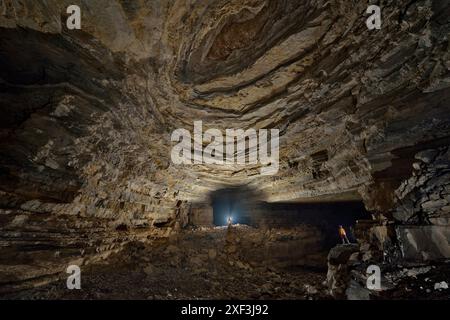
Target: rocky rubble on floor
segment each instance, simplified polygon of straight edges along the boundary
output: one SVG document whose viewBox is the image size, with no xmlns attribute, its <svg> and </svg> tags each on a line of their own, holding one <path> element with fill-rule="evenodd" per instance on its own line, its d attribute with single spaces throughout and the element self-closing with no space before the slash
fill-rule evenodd
<svg viewBox="0 0 450 320">
<path fill-rule="evenodd" d="M 330 298 L 323 283 L 325 279 L 325 270 L 302 265 L 302 260 L 293 259 L 289 265 L 285 262 L 279 266 L 273 264 L 266 247 L 280 242 L 285 243 L 289 237 L 302 237 L 296 230 L 267 230 L 263 231 L 244 226 L 234 226 L 230 228 L 207 228 L 187 230 L 164 239 L 156 239 L 151 242 L 133 242 L 101 264 L 86 267 L 82 274 L 82 291 L 68 291 L 65 287 L 65 282 L 58 282 L 43 287 L 17 293 L 8 297 L 31 298 L 104 299 L 115 298 L 126 299 L 130 298 L 141 299 L 319 299 Z M 253 255 L 246 254 L 253 250 Z"/>
<path fill-rule="evenodd" d="M 355 300 L 384 299 L 450 299 L 450 294 L 447 283 L 450 279 L 450 259 L 428 259 L 424 261 L 420 256 L 417 260 L 405 259 L 399 244 L 403 239 L 396 240 L 394 227 L 385 221 L 359 221 L 356 227 L 356 234 L 360 243 L 348 245 L 339 245 L 330 250 L 328 257 L 328 266 L 327 283 L 330 293 L 334 298 Z M 380 280 L 378 288 L 372 288 L 374 270 L 379 267 Z M 427 257 L 432 257 L 429 253 Z"/>
<path fill-rule="evenodd" d="M 357 247 L 352 245 L 340 245 L 330 250 L 329 263 L 329 267 L 327 277 L 327 284 L 331 295 L 337 299 L 362 300 L 393 299 L 450 299 L 450 290 L 448 290 L 448 282 L 450 279 L 450 261 L 436 262 L 427 264 L 409 263 L 402 265 L 395 265 L 385 262 L 363 261 Z M 380 287 L 373 289 L 369 285 L 374 283 L 369 279 L 373 274 L 373 269 L 368 269 L 370 265 L 380 267 Z"/>
<path fill-rule="evenodd" d="M 368 32 L 364 23 L 367 1 L 236 1 L 216 0 L 197 5 L 192 1 L 81 1 L 82 31 L 67 30 L 65 22 L 68 0 L 0 1 L 0 100 L 0 191 L 0 230 L 0 274 L 0 285 L 12 278 L 13 283 L 57 274 L 76 256 L 96 262 L 133 241 L 143 240 L 136 229 L 170 230 L 174 221 L 184 226 L 194 203 L 206 201 L 207 194 L 228 185 L 248 185 L 270 202 L 363 200 L 367 210 L 392 211 L 393 218 L 399 223 L 404 257 L 418 258 L 417 250 L 433 253 L 419 256 L 425 261 L 447 253 L 449 219 L 449 72 L 448 45 L 450 1 L 383 1 L 383 32 Z M 278 173 L 273 176 L 260 175 L 260 164 L 246 166 L 223 164 L 177 165 L 171 161 L 172 134 L 177 128 L 191 132 L 195 121 L 203 120 L 205 129 L 280 129 Z M 290 258 L 317 266 L 326 261 L 313 231 L 304 236 L 268 233 L 244 241 L 240 235 L 228 244 L 225 252 L 194 251 L 186 260 L 184 252 L 164 253 L 172 267 L 197 265 L 200 271 L 208 260 L 221 261 L 228 254 L 233 267 L 243 271 L 262 255 L 268 264 L 288 267 Z M 386 248 L 361 244 L 362 262 L 396 260 L 397 251 L 386 242 Z M 382 226 L 373 235 L 382 239 L 395 228 Z M 263 252 L 251 248 L 261 240 L 266 244 Z M 240 252 L 250 259 L 242 262 Z"/>
</svg>

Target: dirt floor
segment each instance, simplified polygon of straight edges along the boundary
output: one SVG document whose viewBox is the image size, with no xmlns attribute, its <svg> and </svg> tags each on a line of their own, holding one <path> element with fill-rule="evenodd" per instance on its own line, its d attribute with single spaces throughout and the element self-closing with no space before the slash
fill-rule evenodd
<svg viewBox="0 0 450 320">
<path fill-rule="evenodd" d="M 392 289 L 381 292 L 376 299 L 389 300 L 395 300 L 399 299 L 404 300 L 450 300 L 450 291 L 447 286 L 450 282 L 450 262 L 443 262 L 430 265 L 417 266 L 408 268 L 402 267 L 390 272 L 385 273 L 385 277 L 387 277 L 394 281 L 395 285 Z"/>
<path fill-rule="evenodd" d="M 187 229 L 171 237 L 151 239 L 147 242 L 135 242 L 128 245 L 121 251 L 96 264 L 81 267 L 81 290 L 68 290 L 66 284 L 67 274 L 62 272 L 60 280 L 31 289 L 3 295 L 1 299 L 262 299 L 332 299 L 326 286 L 327 264 L 326 258 L 328 251 L 321 247 L 316 231 L 308 227 L 263 230 L 238 225 L 231 228 L 221 227 Z M 450 283 L 450 270 L 448 261 L 439 264 L 427 265 L 390 265 L 383 267 L 383 291 L 370 293 L 371 299 L 441 299 L 446 300 L 450 299 L 450 290 L 445 288 L 435 288 L 437 283 Z M 363 296 L 366 289 L 360 287 L 355 297 Z"/>
<path fill-rule="evenodd" d="M 155 240 L 149 243 L 132 243 L 119 253 L 110 257 L 101 264 L 81 267 L 81 290 L 67 290 L 65 279 L 36 288 L 8 295 L 3 298 L 18 299 L 328 299 L 324 282 L 326 278 L 326 262 L 321 269 L 316 266 L 303 266 L 289 263 L 289 243 L 296 243 L 299 232 L 291 231 L 270 231 L 261 235 L 261 231 L 242 226 L 236 226 L 231 231 L 226 228 L 200 229 L 184 232 L 175 238 Z M 323 255 L 311 256 L 312 260 L 320 261 Z M 280 254 L 280 248 L 287 252 Z M 282 263 L 274 263 L 274 258 Z M 273 251 L 278 251 L 278 255 L 274 255 Z"/>
</svg>

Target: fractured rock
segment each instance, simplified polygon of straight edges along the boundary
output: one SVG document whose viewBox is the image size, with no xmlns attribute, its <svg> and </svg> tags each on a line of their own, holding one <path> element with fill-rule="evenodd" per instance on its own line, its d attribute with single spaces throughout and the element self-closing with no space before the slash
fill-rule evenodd
<svg viewBox="0 0 450 320">
<path fill-rule="evenodd" d="M 443 226 L 397 226 L 397 232 L 403 257 L 407 260 L 426 261 L 445 259 L 450 259 L 450 228 Z"/>
</svg>

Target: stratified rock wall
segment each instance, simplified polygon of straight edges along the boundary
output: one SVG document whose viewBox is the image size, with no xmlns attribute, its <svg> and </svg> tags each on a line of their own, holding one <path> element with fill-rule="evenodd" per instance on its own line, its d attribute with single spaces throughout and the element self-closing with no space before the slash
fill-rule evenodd
<svg viewBox="0 0 450 320">
<path fill-rule="evenodd" d="M 450 58 L 449 53 L 450 5 L 444 0 L 394 1 L 382 4 L 382 30 L 367 30 L 367 3 L 337 0 L 297 1 L 254 0 L 244 1 L 125 1 L 115 0 L 81 1 L 82 30 L 67 30 L 65 21 L 70 0 L 20 1 L 0 1 L 0 164 L 1 244 L 4 249 L 24 240 L 30 245 L 29 256 L 11 258 L 8 263 L 34 266 L 39 257 L 27 260 L 33 254 L 34 242 L 50 241 L 60 247 L 67 247 L 69 242 L 52 233 L 53 228 L 86 234 L 83 246 L 98 236 L 105 243 L 129 241 L 120 232 L 136 232 L 142 228 L 154 233 L 182 226 L 188 222 L 189 202 L 202 202 L 210 191 L 229 186 L 245 184 L 263 194 L 265 201 L 310 201 L 363 200 L 367 209 L 404 223 L 424 219 L 435 225 L 448 225 L 448 202 L 444 178 L 447 169 L 439 163 L 448 159 L 450 128 Z M 170 159 L 172 131 L 177 128 L 192 130 L 194 120 L 202 120 L 204 128 L 280 129 L 280 168 L 275 176 L 260 176 L 260 164 L 244 167 L 237 165 L 174 165 Z M 435 149 L 436 158 L 417 167 L 417 154 Z M 36 222 L 32 230 L 26 229 L 25 216 Z M 53 254 L 58 250 L 48 245 L 46 254 Z M 78 223 L 64 225 L 66 219 Z M 96 234 L 94 224 L 103 230 Z M 403 185 L 409 180 L 415 187 Z"/>
</svg>

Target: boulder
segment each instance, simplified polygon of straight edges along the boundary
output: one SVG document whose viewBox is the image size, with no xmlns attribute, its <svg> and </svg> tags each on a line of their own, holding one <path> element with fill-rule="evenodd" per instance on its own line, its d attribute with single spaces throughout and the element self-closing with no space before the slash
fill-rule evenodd
<svg viewBox="0 0 450 320">
<path fill-rule="evenodd" d="M 425 163 L 429 163 L 433 161 L 436 157 L 438 153 L 438 151 L 437 150 L 429 149 L 428 150 L 424 150 L 420 152 L 418 152 L 415 156 L 415 158 L 424 162 Z"/>
<path fill-rule="evenodd" d="M 347 245 L 339 245 L 331 249 L 328 256 L 328 261 L 327 284 L 331 295 L 336 298 L 345 298 L 345 294 L 350 278 L 350 269 L 349 267 L 351 263 L 349 260 L 355 252 L 359 252 L 359 246 L 356 244 L 349 244 Z"/>
<path fill-rule="evenodd" d="M 145 267 L 143 270 L 146 275 L 150 275 L 154 273 L 154 267 L 150 264 L 146 266 Z"/>
<path fill-rule="evenodd" d="M 429 226 L 398 226 L 396 229 L 403 257 L 407 260 L 420 261 L 428 261 L 446 259 L 450 259 L 450 247 L 449 243 L 450 239 L 450 228 L 446 226 L 427 225 Z"/>
<path fill-rule="evenodd" d="M 434 288 L 436 290 L 444 290 L 448 289 L 448 285 L 445 281 L 441 281 L 443 282 L 435 283 Z"/>
<path fill-rule="evenodd" d="M 217 256 L 217 251 L 214 249 L 209 249 L 208 252 L 208 257 L 211 259 L 215 259 Z"/>
<path fill-rule="evenodd" d="M 204 264 L 204 260 L 199 256 L 194 256 L 189 259 L 189 263 L 192 265 L 197 266 L 202 266 Z"/>
<path fill-rule="evenodd" d="M 370 290 L 362 286 L 361 285 L 361 284 L 354 280 L 350 280 L 349 286 L 348 287 L 345 292 L 346 296 L 348 300 L 370 300 Z"/>
<path fill-rule="evenodd" d="M 358 251 L 359 251 L 359 246 L 356 244 L 347 244 L 343 245 L 338 245 L 331 249 L 328 256 L 328 263 L 333 265 L 346 264 L 352 254 Z"/>
</svg>

